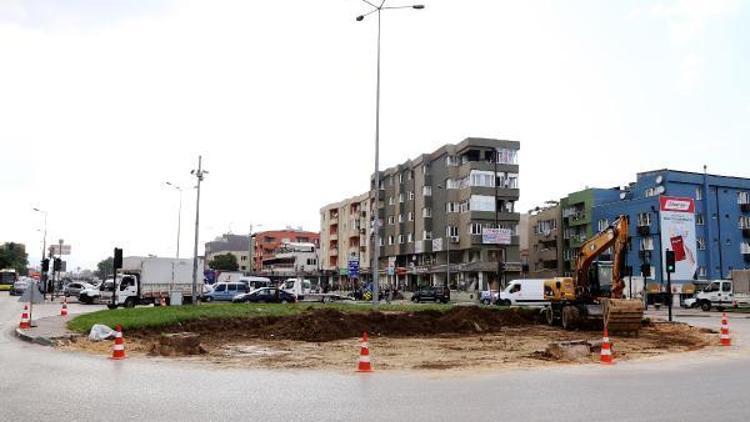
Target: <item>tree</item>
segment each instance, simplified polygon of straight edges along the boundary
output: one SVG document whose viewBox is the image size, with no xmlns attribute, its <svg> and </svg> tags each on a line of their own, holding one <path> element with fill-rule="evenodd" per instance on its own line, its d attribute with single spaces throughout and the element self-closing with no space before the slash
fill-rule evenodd
<svg viewBox="0 0 750 422">
<path fill-rule="evenodd" d="M 16 270 L 19 275 L 26 275 L 28 270 L 28 261 L 27 259 L 28 255 L 25 251 L 25 245 L 11 242 L 8 242 L 0 246 L 0 269 L 7 268 L 12 268 Z"/>
<path fill-rule="evenodd" d="M 218 255 L 214 257 L 215 258 L 208 262 L 211 269 L 225 271 L 238 271 L 239 267 L 236 256 L 230 253 L 225 253 L 227 254 Z"/>
<path fill-rule="evenodd" d="M 98 278 L 104 279 L 109 276 L 113 275 L 113 257 L 109 257 L 97 263 L 97 269 L 96 274 Z"/>
</svg>

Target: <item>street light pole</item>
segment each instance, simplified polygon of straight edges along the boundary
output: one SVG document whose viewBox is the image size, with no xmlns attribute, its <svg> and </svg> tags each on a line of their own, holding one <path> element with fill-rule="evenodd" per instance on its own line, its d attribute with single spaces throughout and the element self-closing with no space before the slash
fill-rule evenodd
<svg viewBox="0 0 750 422">
<path fill-rule="evenodd" d="M 33 208 L 34 211 L 42 213 L 44 217 L 43 238 L 43 244 L 40 262 L 40 282 L 43 283 L 45 293 L 47 289 L 46 282 L 46 274 L 42 269 L 42 263 L 45 258 L 46 251 L 47 247 L 46 248 L 47 226 L 47 211 L 43 210 L 39 208 Z"/>
<path fill-rule="evenodd" d="M 175 189 L 179 192 L 179 204 L 178 208 L 177 231 L 176 257 L 176 258 L 180 260 L 180 248 L 181 226 L 181 221 L 182 199 L 182 193 L 183 191 L 181 187 L 168 181 L 165 184 Z"/>
<path fill-rule="evenodd" d="M 376 77 L 376 95 L 375 130 L 375 163 L 374 188 L 375 194 L 373 199 L 374 203 L 373 235 L 372 260 L 371 268 L 373 276 L 373 281 L 372 302 L 373 306 L 377 306 L 379 301 L 378 295 L 379 291 L 379 218 L 379 200 L 380 184 L 379 163 L 380 109 L 381 62 L 381 16 L 382 10 L 393 9 L 411 8 L 416 9 L 423 9 L 425 5 L 395 6 L 385 6 L 386 0 L 381 0 L 379 6 L 368 0 L 361 0 L 373 9 L 362 15 L 356 16 L 356 21 L 362 21 L 367 16 L 373 13 L 377 12 L 377 54 Z M 379 0 L 372 0 L 376 2 Z"/>
<path fill-rule="evenodd" d="M 192 287 L 192 293 L 191 297 L 193 306 L 197 304 L 197 288 L 198 266 L 198 253 L 199 231 L 200 203 L 200 193 L 201 183 L 205 175 L 209 172 L 202 169 L 202 156 L 199 155 L 198 166 L 197 170 L 191 170 L 191 174 L 195 176 L 197 180 L 196 191 L 197 189 L 196 202 L 195 233 L 194 242 L 193 274 Z"/>
</svg>

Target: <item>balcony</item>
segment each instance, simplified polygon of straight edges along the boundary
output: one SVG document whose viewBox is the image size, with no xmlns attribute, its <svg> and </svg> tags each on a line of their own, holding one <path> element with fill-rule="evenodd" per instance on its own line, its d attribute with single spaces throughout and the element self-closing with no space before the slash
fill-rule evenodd
<svg viewBox="0 0 750 422">
<path fill-rule="evenodd" d="M 333 241 L 338 240 L 338 235 L 335 231 L 334 233 L 329 233 L 329 240 Z"/>
<path fill-rule="evenodd" d="M 569 221 L 568 221 L 570 226 L 575 226 L 587 224 L 589 223 L 589 218 L 587 214 L 585 213 L 577 213 L 569 216 Z"/>
<path fill-rule="evenodd" d="M 649 225 L 643 225 L 637 227 L 637 233 L 641 236 L 648 236 L 651 234 Z"/>
<path fill-rule="evenodd" d="M 329 225 L 333 226 L 338 224 L 338 216 L 332 216 L 329 220 Z"/>
<path fill-rule="evenodd" d="M 338 256 L 338 250 L 337 248 L 333 248 L 329 250 L 329 256 Z"/>
<path fill-rule="evenodd" d="M 570 239 L 570 244 L 571 248 L 577 248 L 581 246 L 588 240 L 586 236 L 584 235 L 579 235 L 575 236 L 571 236 Z"/>
</svg>

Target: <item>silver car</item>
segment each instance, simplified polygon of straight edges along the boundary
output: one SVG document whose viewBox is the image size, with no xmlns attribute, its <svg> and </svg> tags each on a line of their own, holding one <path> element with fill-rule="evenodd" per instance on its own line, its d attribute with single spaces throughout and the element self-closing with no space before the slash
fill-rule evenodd
<svg viewBox="0 0 750 422">
<path fill-rule="evenodd" d="M 81 291 L 88 288 L 94 288 L 93 286 L 87 283 L 83 282 L 74 282 L 76 281 L 68 283 L 63 289 L 65 297 L 75 296 L 73 297 L 78 297 Z"/>
</svg>

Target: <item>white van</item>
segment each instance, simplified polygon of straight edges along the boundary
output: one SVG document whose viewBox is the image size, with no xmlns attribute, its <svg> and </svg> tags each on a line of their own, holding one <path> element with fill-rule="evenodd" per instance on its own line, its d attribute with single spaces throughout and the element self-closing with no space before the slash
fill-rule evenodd
<svg viewBox="0 0 750 422">
<path fill-rule="evenodd" d="M 497 303 L 503 305 L 525 306 L 532 307 L 541 307 L 549 305 L 549 301 L 545 301 L 544 296 L 544 279 L 518 279 L 511 281 L 508 285 L 500 294 Z"/>
<path fill-rule="evenodd" d="M 271 281 L 268 277 L 247 276 L 243 276 L 234 281 L 241 282 L 247 284 L 250 288 L 252 290 L 264 287 L 271 287 Z"/>
</svg>

